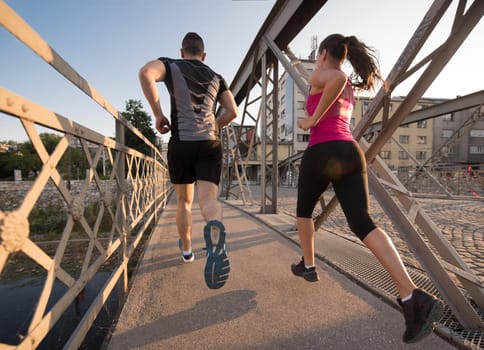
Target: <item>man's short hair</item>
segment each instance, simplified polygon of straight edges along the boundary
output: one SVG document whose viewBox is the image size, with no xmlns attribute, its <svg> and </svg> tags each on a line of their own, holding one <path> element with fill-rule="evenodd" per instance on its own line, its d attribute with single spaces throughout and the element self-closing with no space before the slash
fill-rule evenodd
<svg viewBox="0 0 484 350">
<path fill-rule="evenodd" d="M 204 52 L 204 44 L 203 40 L 197 33 L 193 32 L 188 32 L 185 36 L 182 41 L 182 48 L 187 54 L 192 55 L 198 56 L 203 54 Z"/>
</svg>

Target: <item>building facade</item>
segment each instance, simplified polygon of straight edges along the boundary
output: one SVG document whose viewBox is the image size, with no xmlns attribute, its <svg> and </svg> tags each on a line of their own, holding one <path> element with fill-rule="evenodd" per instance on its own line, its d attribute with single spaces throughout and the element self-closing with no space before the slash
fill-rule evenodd
<svg viewBox="0 0 484 350">
<path fill-rule="evenodd" d="M 460 164 L 458 165 L 469 165 L 478 167 L 484 164 L 484 106 L 476 108 L 459 111 L 435 118 L 433 131 L 434 135 L 433 144 L 433 148 L 436 153 L 436 164 L 440 166 Z"/>
</svg>

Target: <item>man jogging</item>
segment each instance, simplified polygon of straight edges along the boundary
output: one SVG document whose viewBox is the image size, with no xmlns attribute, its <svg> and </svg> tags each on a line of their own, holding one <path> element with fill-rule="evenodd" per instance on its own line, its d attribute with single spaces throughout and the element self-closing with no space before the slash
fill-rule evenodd
<svg viewBox="0 0 484 350">
<path fill-rule="evenodd" d="M 192 211 L 195 182 L 197 186 L 199 206 L 205 222 L 204 235 L 207 251 L 207 259 L 205 267 L 205 280 L 208 287 L 214 289 L 222 287 L 227 280 L 230 268 L 225 242 L 225 228 L 222 222 L 222 205 L 217 199 L 222 163 L 222 148 L 219 136 L 219 129 L 229 124 L 237 115 L 237 106 L 233 96 L 224 79 L 204 63 L 205 56 L 203 39 L 196 33 L 189 31 L 182 40 L 181 59 L 162 57 L 148 62 L 139 70 L 139 78 L 143 92 L 153 111 L 156 121 L 156 129 L 163 134 L 171 131 L 167 154 L 170 179 L 173 184 L 177 198 L 176 223 L 180 239 L 179 244 L 184 262 L 192 262 L 194 258 L 191 245 Z M 170 120 L 163 114 L 159 98 L 157 82 L 164 82 L 171 98 L 171 111 Z M 222 111 L 217 119 L 215 115 L 217 101 L 221 105 Z"/>
</svg>

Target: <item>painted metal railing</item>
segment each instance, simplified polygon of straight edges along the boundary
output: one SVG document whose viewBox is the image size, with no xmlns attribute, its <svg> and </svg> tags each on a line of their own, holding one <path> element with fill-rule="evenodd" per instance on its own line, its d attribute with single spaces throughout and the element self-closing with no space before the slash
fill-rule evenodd
<svg viewBox="0 0 484 350">
<path fill-rule="evenodd" d="M 131 125 L 83 78 L 65 61 L 20 17 L 4 2 L 0 0 L 0 24 L 8 31 L 106 110 L 116 121 L 116 140 L 96 132 L 18 95 L 0 86 L 0 112 L 19 120 L 42 163 L 42 167 L 25 196 L 18 199 L 18 204 L 14 209 L 0 212 L 0 274 L 6 270 L 10 260 L 20 255 L 33 262 L 42 269 L 43 286 L 25 334 L 19 334 L 19 341 L 15 344 L 0 344 L 0 349 L 34 349 L 42 342 L 65 312 L 77 299 L 91 279 L 109 264 L 110 275 L 65 344 L 65 349 L 77 349 L 82 342 L 99 312 L 116 286 L 120 284 L 126 292 L 128 287 L 128 264 L 140 242 L 156 220 L 157 215 L 165 206 L 172 189 L 168 181 L 166 164 L 159 150 L 135 128 Z M 65 224 L 57 239 L 55 249 L 49 252 L 31 235 L 29 217 L 48 186 L 53 186 L 65 209 Z M 75 144 L 89 165 L 78 191 L 72 191 L 59 166 Z M 127 128 L 150 147 L 151 155 L 146 155 L 124 145 L 124 133 Z M 60 135 L 54 150 L 49 153 L 44 144 L 38 130 L 39 125 Z M 98 173 L 98 165 L 101 160 L 106 161 L 112 170 L 107 180 Z M 52 298 L 54 285 L 60 282 L 68 288 L 61 297 Z M 86 215 L 86 209 L 93 197 L 96 204 L 96 213 L 91 218 Z M 77 244 L 73 258 L 72 240 L 82 241 L 81 248 Z"/>
</svg>

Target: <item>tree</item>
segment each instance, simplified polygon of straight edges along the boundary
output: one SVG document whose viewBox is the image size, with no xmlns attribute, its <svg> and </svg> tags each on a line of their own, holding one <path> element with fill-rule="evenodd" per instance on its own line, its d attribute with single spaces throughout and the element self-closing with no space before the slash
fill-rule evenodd
<svg viewBox="0 0 484 350">
<path fill-rule="evenodd" d="M 152 143 L 156 146 L 156 134 L 152 126 L 152 118 L 143 110 L 142 101 L 131 99 L 126 102 L 125 112 L 119 113 L 135 127 Z M 127 146 L 147 155 L 152 156 L 151 148 L 142 140 L 137 137 L 130 129 L 126 129 L 125 136 L 125 142 Z"/>
<path fill-rule="evenodd" d="M 55 149 L 55 148 L 61 139 L 61 136 L 57 134 L 49 133 L 40 133 L 39 136 L 47 151 L 50 155 Z"/>
<path fill-rule="evenodd" d="M 36 173 L 42 169 L 43 165 L 31 141 L 27 141 L 20 143 L 16 143 L 16 147 L 13 147 L 4 153 L 0 153 L 0 179 L 12 179 L 15 168 L 21 170 L 23 179 L 27 179 L 33 177 Z M 84 178 L 85 174 L 84 170 L 90 168 L 87 159 L 82 149 L 70 146 L 66 151 L 59 162 L 57 168 L 62 176 L 68 179 L 75 178 Z M 40 133 L 39 136 L 48 154 L 52 154 L 62 137 L 60 135 L 52 133 Z M 96 165 L 102 169 L 101 161 Z"/>
<path fill-rule="evenodd" d="M 0 154 L 0 178 L 5 179 L 11 179 L 15 169 L 21 170 L 23 178 L 27 178 L 32 176 L 41 169 L 42 163 L 30 141 L 27 141 L 22 143 L 17 143 L 15 148 L 13 147 L 4 153 Z"/>
</svg>

